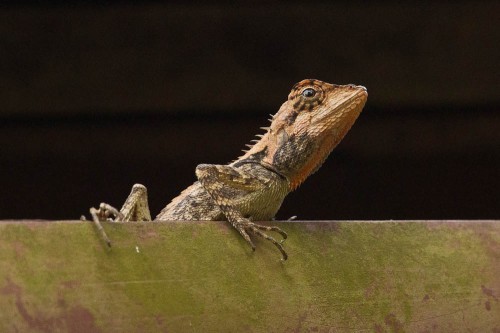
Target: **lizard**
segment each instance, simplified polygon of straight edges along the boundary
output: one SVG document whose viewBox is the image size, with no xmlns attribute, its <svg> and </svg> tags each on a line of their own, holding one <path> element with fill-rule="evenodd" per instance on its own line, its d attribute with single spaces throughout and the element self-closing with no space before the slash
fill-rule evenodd
<svg viewBox="0 0 500 333">
<path fill-rule="evenodd" d="M 261 128 L 266 133 L 258 135 L 243 155 L 226 165 L 203 164 L 198 165 L 195 171 L 197 180 L 178 195 L 157 215 L 154 221 L 167 220 L 199 220 L 228 221 L 241 235 L 255 252 L 255 245 L 249 235 L 253 234 L 268 240 L 278 248 L 284 261 L 288 256 L 282 244 L 287 237 L 287 233 L 278 227 L 258 224 L 253 221 L 273 220 L 286 195 L 296 189 L 309 176 L 318 170 L 330 153 L 345 136 L 361 112 L 367 100 L 367 91 L 365 87 L 351 84 L 345 85 L 330 84 L 316 79 L 307 79 L 296 83 L 276 114 L 271 115 L 270 126 Z M 101 221 L 152 221 L 148 205 L 147 188 L 140 184 L 135 184 L 132 188 L 131 192 L 120 211 L 107 203 L 101 203 L 98 208 L 89 208 L 92 218 L 106 243 L 111 247 L 111 242 L 102 228 Z M 267 233 L 275 232 L 281 235 L 282 240 L 278 241 Z"/>
</svg>

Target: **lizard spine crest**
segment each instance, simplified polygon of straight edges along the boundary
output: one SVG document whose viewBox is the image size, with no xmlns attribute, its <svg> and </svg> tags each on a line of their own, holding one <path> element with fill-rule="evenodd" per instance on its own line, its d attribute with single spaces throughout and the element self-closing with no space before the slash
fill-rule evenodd
<svg viewBox="0 0 500 333">
<path fill-rule="evenodd" d="M 330 153 L 342 139 L 354 123 L 362 109 L 367 99 L 367 93 L 365 87 L 353 85 L 335 85 L 312 79 L 306 79 L 294 85 L 286 101 L 276 114 L 272 115 L 269 126 L 260 128 L 265 130 L 265 134 L 257 134 L 258 140 L 252 140 L 248 150 L 244 150 L 244 155 L 231 163 L 251 162 L 258 163 L 283 176 L 289 181 L 291 191 L 295 189 L 310 175 L 319 169 Z"/>
</svg>

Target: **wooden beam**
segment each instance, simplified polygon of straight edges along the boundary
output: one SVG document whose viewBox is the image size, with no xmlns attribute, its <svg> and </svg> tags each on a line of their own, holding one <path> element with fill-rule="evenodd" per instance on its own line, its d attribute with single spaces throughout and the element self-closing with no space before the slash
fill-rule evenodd
<svg viewBox="0 0 500 333">
<path fill-rule="evenodd" d="M 224 222 L 105 223 L 105 227 L 114 244 L 111 250 L 102 245 L 91 223 L 78 221 L 9 221 L 0 224 L 0 331 L 41 332 L 83 331 L 88 332 L 129 332 L 174 331 L 232 332 L 239 331 L 266 332 L 349 332 L 362 330 L 380 332 L 426 331 L 455 332 L 463 331 L 490 332 L 500 329 L 500 221 L 473 221 L 295 222 L 279 223 L 290 235 L 285 244 L 291 259 L 281 263 L 278 251 L 269 243 L 258 239 L 256 252 L 252 253 L 242 239 Z"/>
</svg>

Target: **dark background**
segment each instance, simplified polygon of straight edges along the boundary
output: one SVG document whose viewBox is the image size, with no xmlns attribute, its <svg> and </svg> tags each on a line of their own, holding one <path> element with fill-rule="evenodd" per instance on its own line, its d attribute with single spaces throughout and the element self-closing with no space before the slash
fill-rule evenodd
<svg viewBox="0 0 500 333">
<path fill-rule="evenodd" d="M 424 2 L 401 1 L 271 2 L 180 1 L 176 2 L 88 1 L 73 2 L 51 1 L 13 1 L 0 4 L 0 219 L 16 218 L 73 219 L 87 213 L 90 206 L 105 201 L 119 207 L 136 181 L 148 186 L 153 216 L 195 178 L 194 169 L 198 163 L 227 163 L 241 154 L 240 150 L 267 124 L 268 114 L 276 112 L 294 83 L 305 78 L 316 78 L 333 83 L 356 83 L 368 87 L 369 101 L 356 124 L 320 170 L 287 198 L 277 217 L 283 219 L 295 214 L 302 219 L 481 219 L 500 218 L 500 87 L 499 76 L 500 6 L 498 1 Z"/>
</svg>

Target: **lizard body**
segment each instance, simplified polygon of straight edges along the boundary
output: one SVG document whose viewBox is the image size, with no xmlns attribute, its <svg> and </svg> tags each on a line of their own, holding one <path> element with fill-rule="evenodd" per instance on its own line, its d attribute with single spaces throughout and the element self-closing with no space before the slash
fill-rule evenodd
<svg viewBox="0 0 500 333">
<path fill-rule="evenodd" d="M 251 221 L 270 220 L 274 217 L 287 194 L 297 188 L 306 178 L 317 170 L 335 147 L 342 139 L 358 117 L 367 99 L 367 92 L 364 87 L 352 85 L 335 85 L 316 80 L 308 79 L 295 84 L 286 101 L 272 118 L 270 127 L 262 128 L 266 131 L 241 157 L 226 165 L 199 164 L 196 169 L 197 181 L 182 192 L 175 198 L 157 215 L 155 220 L 228 220 L 255 250 L 255 246 L 248 235 L 253 233 L 271 241 L 281 252 L 285 261 L 287 257 L 282 244 L 263 231 L 274 231 L 280 233 L 284 240 L 287 234 L 278 227 L 257 225 Z M 120 211 L 102 202 L 99 209 L 91 208 L 91 213 L 96 224 L 110 244 L 99 222 L 115 215 L 115 221 L 150 221 L 146 189 L 143 185 L 136 184 Z"/>
</svg>

